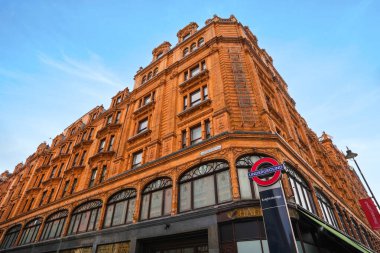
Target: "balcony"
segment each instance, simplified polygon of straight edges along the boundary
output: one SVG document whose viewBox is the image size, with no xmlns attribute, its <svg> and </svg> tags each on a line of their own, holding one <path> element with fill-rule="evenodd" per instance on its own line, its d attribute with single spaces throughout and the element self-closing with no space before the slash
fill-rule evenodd
<svg viewBox="0 0 380 253">
<path fill-rule="evenodd" d="M 121 126 L 121 124 L 119 123 L 112 123 L 108 124 L 98 131 L 96 135 L 96 138 L 100 139 L 109 133 L 113 132 L 120 128 Z"/>
<path fill-rule="evenodd" d="M 131 143 L 137 140 L 138 139 L 148 136 L 152 131 L 153 130 L 147 129 L 133 136 L 128 139 L 128 142 Z"/>
<path fill-rule="evenodd" d="M 81 141 L 75 145 L 73 146 L 73 150 L 75 151 L 82 148 L 90 146 L 92 144 L 93 140 L 83 140 Z"/>
<path fill-rule="evenodd" d="M 115 151 L 102 151 L 104 152 L 99 152 L 91 157 L 89 159 L 89 163 L 91 163 L 97 161 L 101 159 L 109 159 L 113 157 L 115 153 Z"/>
<path fill-rule="evenodd" d="M 65 175 L 70 174 L 75 174 L 82 171 L 85 167 L 85 165 L 83 164 L 81 165 L 79 165 L 73 166 L 64 171 L 64 173 Z"/>
<path fill-rule="evenodd" d="M 57 155 L 53 158 L 52 158 L 51 162 L 52 160 L 52 163 L 54 163 L 61 160 L 68 158 L 70 155 L 69 153 L 60 153 Z"/>
<path fill-rule="evenodd" d="M 191 114 L 195 111 L 201 109 L 210 105 L 211 104 L 211 100 L 210 99 L 206 99 L 198 104 L 190 107 L 186 109 L 178 114 L 177 115 L 180 119 Z"/>
<path fill-rule="evenodd" d="M 154 107 L 155 102 L 154 100 L 142 106 L 133 112 L 133 114 L 134 118 L 135 118 L 149 111 L 152 111 Z"/>
<path fill-rule="evenodd" d="M 180 92 L 181 94 L 185 92 L 193 87 L 199 83 L 207 80 L 209 76 L 209 71 L 206 69 L 201 71 L 196 75 L 191 77 L 185 81 L 180 84 L 179 83 Z"/>
</svg>

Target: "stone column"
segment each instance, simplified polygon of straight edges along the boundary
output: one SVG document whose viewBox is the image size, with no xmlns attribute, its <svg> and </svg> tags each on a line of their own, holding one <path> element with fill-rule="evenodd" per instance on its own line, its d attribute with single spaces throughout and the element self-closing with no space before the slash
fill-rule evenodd
<svg viewBox="0 0 380 253">
<path fill-rule="evenodd" d="M 232 191 L 232 196 L 234 201 L 240 200 L 241 196 L 240 197 L 239 184 L 237 170 L 235 162 L 235 157 L 232 152 L 229 151 L 228 154 L 228 160 L 230 168 L 230 175 Z"/>
<path fill-rule="evenodd" d="M 97 231 L 101 230 L 103 225 L 106 213 L 107 203 L 107 199 L 104 195 L 102 198 L 102 207 L 101 207 L 99 223 L 96 229 Z"/>
<path fill-rule="evenodd" d="M 142 191 L 142 187 L 141 182 L 139 182 L 136 190 L 137 192 L 135 206 L 135 208 L 133 216 L 133 223 L 137 223 L 139 219 L 140 211 L 141 207 Z"/>
<path fill-rule="evenodd" d="M 178 188 L 179 190 L 178 183 L 178 174 L 177 170 L 173 170 L 172 175 L 172 200 L 171 215 L 173 216 L 177 214 L 178 212 Z"/>
<path fill-rule="evenodd" d="M 215 224 L 214 224 L 209 227 L 208 228 L 208 252 L 211 253 L 219 253 L 219 240 L 218 231 L 218 227 L 217 223 Z"/>
</svg>

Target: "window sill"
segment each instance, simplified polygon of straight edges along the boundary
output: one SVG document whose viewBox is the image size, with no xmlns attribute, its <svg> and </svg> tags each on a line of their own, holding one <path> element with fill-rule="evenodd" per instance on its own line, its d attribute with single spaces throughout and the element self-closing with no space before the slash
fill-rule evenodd
<svg viewBox="0 0 380 253">
<path fill-rule="evenodd" d="M 152 131 L 153 130 L 147 129 L 135 135 L 128 139 L 128 141 L 129 143 L 133 142 L 138 139 L 148 136 Z"/>
<path fill-rule="evenodd" d="M 144 105 L 133 112 L 133 114 L 135 118 L 144 113 L 148 111 L 153 109 L 155 102 L 154 100 Z"/>
<path fill-rule="evenodd" d="M 112 123 L 110 124 L 109 124 L 105 126 L 97 132 L 96 137 L 97 138 L 99 139 L 103 137 L 107 134 L 112 132 L 121 127 L 121 124 L 119 123 Z"/>
<path fill-rule="evenodd" d="M 47 165 L 42 165 L 36 169 L 35 172 L 38 173 L 44 170 L 49 168 L 51 166 Z"/>
<path fill-rule="evenodd" d="M 182 119 L 184 117 L 191 114 L 192 113 L 197 110 L 210 105 L 211 104 L 211 100 L 210 99 L 206 99 L 198 104 L 186 109 L 178 114 L 177 115 L 178 117 Z"/>
<path fill-rule="evenodd" d="M 51 160 L 52 162 L 53 163 L 58 161 L 69 157 L 71 155 L 67 153 L 62 153 L 60 154 L 59 154 L 56 156 Z"/>
<path fill-rule="evenodd" d="M 83 147 L 90 146 L 92 144 L 93 140 L 82 140 L 82 141 L 73 146 L 73 150 L 77 150 Z"/>
<path fill-rule="evenodd" d="M 69 174 L 70 172 L 74 173 L 78 171 L 82 171 L 85 167 L 85 165 L 76 165 L 78 166 L 73 166 L 68 169 L 63 173 L 65 174 Z"/>
<path fill-rule="evenodd" d="M 42 182 L 42 186 L 43 184 L 44 186 L 54 184 L 60 181 L 61 179 L 61 177 L 52 177 L 54 178 L 50 178 L 47 180 Z"/>
<path fill-rule="evenodd" d="M 206 68 L 205 70 L 203 70 L 196 75 L 183 82 L 179 84 L 180 92 L 182 94 L 186 91 L 194 86 L 200 82 L 205 81 L 209 76 L 209 72 Z"/>
<path fill-rule="evenodd" d="M 109 158 L 111 157 L 116 153 L 113 151 L 102 151 L 104 152 L 99 152 L 91 157 L 89 158 L 89 162 L 91 163 L 102 158 L 107 158 L 105 157 Z"/>
</svg>

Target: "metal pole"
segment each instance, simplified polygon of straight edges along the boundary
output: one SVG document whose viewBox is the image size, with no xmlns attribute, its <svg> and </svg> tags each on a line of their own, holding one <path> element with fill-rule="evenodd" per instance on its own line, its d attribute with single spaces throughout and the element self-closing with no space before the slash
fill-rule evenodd
<svg viewBox="0 0 380 253">
<path fill-rule="evenodd" d="M 375 201 L 378 209 L 380 210 L 380 208 L 379 204 L 372 191 L 363 174 L 359 166 L 354 157 L 351 159 L 353 159 L 365 183 L 371 194 L 371 196 Z"/>
</svg>

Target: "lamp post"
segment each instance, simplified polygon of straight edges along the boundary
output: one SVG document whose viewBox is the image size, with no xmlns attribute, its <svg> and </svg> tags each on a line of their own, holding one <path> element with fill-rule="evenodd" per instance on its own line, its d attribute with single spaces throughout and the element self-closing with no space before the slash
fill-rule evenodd
<svg viewBox="0 0 380 253">
<path fill-rule="evenodd" d="M 357 168 L 367 187 L 371 195 L 371 196 L 375 201 L 378 209 L 380 209 L 379 203 L 378 202 L 373 193 L 360 168 L 358 164 L 355 159 L 358 155 L 358 154 L 353 152 L 347 147 L 346 147 L 347 149 L 345 157 L 347 159 L 353 159 L 354 163 L 355 163 Z"/>
</svg>

